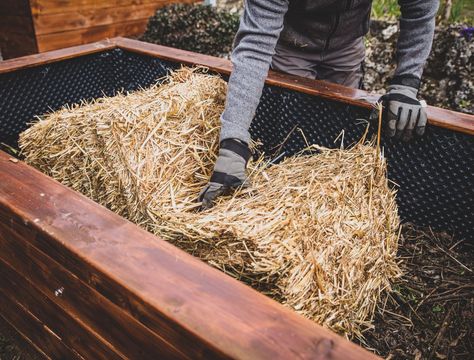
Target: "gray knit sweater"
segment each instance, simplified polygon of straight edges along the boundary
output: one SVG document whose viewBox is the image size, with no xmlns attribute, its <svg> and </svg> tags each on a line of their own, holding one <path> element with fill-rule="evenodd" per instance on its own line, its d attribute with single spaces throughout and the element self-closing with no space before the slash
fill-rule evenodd
<svg viewBox="0 0 474 360">
<path fill-rule="evenodd" d="M 329 0 L 245 0 L 245 8 L 236 37 L 236 45 L 232 54 L 233 71 L 230 77 L 225 110 L 221 117 L 222 126 L 221 131 L 221 139 L 236 138 L 246 142 L 250 141 L 249 128 L 259 102 L 264 84 L 281 31 L 288 23 L 288 19 L 284 17 L 290 7 L 303 3 L 314 8 L 318 1 L 328 3 Z M 399 0 L 401 12 L 400 23 L 400 31 L 397 49 L 397 66 L 396 75 L 414 75 L 421 78 L 424 65 L 431 49 L 435 24 L 435 18 L 439 4 L 439 0 Z M 301 38 L 307 39 L 306 34 L 301 34 Z M 349 35 L 352 29 L 345 29 Z M 295 44 L 299 40 L 296 33 Z"/>
</svg>

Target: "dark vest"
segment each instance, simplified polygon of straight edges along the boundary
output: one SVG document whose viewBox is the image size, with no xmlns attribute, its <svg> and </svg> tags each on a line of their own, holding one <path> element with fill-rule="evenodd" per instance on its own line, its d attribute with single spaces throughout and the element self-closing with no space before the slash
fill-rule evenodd
<svg viewBox="0 0 474 360">
<path fill-rule="evenodd" d="M 342 48 L 346 44 L 368 33 L 372 0 L 289 0 L 289 8 L 284 20 L 284 27 L 280 35 L 279 42 L 284 45 L 308 50 L 312 52 Z"/>
</svg>

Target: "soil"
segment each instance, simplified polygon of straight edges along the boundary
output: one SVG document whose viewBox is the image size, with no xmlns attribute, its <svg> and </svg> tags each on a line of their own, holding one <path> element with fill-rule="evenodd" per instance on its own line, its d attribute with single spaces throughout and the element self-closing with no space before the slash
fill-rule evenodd
<svg viewBox="0 0 474 360">
<path fill-rule="evenodd" d="M 447 233 L 434 233 L 428 228 L 417 228 L 407 223 L 403 229 L 400 241 L 399 254 L 404 275 L 393 286 L 393 290 L 380 305 L 380 309 L 374 320 L 374 328 L 365 334 L 366 340 L 363 346 L 388 359 L 471 359 L 474 351 L 474 244 L 457 240 Z"/>
</svg>

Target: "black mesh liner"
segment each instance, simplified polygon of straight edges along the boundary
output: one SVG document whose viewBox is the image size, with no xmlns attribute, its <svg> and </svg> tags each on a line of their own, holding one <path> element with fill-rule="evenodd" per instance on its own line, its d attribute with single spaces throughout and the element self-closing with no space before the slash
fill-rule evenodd
<svg viewBox="0 0 474 360">
<path fill-rule="evenodd" d="M 415 142 L 407 143 L 389 139 L 383 139 L 384 152 L 388 159 L 390 179 L 399 185 L 398 202 L 401 219 L 421 225 L 431 226 L 435 229 L 453 232 L 461 237 L 473 238 L 474 226 L 474 137 L 438 128 L 430 127 L 424 137 Z M 76 103 L 82 99 L 90 99 L 149 86 L 173 68 L 181 65 L 116 49 L 111 51 L 84 56 L 51 64 L 0 75 L 0 142 L 15 146 L 20 132 L 25 130 L 34 117 L 59 108 L 65 104 Z M 251 129 L 252 137 L 261 141 L 263 150 L 272 156 L 288 156 L 305 148 L 306 141 L 329 147 L 339 147 L 343 138 L 345 147 L 358 140 L 365 130 L 368 110 L 351 105 L 308 95 L 276 87 L 266 86 Z"/>
<path fill-rule="evenodd" d="M 384 153 L 388 160 L 389 178 L 399 185 L 397 200 L 400 215 L 403 220 L 440 230 L 454 231 L 459 236 L 472 239 L 474 231 L 474 137 L 467 135 L 435 127 L 429 127 L 424 137 L 408 143 L 388 138 L 382 138 Z M 263 150 L 274 157 L 291 155 L 305 148 L 307 142 L 329 147 L 340 146 L 342 137 L 345 147 L 358 141 L 366 129 L 369 110 L 280 88 L 266 87 L 262 99 L 251 128 L 253 138 L 264 142 Z M 368 139 L 373 135 L 370 131 Z"/>
<path fill-rule="evenodd" d="M 156 59 L 142 57 L 117 49 L 110 51 L 89 55 L 36 67 L 4 74 L 0 74 L 0 142 L 15 146 L 19 133 L 26 129 L 35 116 L 59 109 L 63 105 L 76 103 L 83 99 L 101 98 L 104 94 L 110 96 L 120 91 L 127 91 L 149 86 L 159 78 L 167 74 L 168 70 L 179 65 Z"/>
</svg>

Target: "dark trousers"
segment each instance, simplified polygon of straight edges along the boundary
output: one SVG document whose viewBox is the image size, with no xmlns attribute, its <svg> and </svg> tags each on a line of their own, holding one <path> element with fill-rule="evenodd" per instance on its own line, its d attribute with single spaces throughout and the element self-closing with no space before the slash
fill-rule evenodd
<svg viewBox="0 0 474 360">
<path fill-rule="evenodd" d="M 360 37 L 343 48 L 335 50 L 315 52 L 303 51 L 300 49 L 277 44 L 271 67 L 272 69 L 295 75 L 315 79 L 324 80 L 354 88 L 361 88 L 363 77 L 363 63 L 365 56 L 365 51 L 364 38 Z"/>
</svg>

